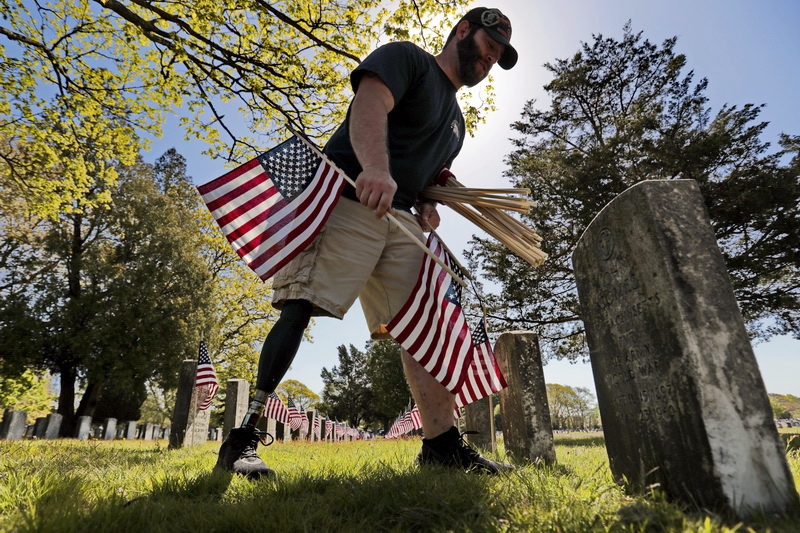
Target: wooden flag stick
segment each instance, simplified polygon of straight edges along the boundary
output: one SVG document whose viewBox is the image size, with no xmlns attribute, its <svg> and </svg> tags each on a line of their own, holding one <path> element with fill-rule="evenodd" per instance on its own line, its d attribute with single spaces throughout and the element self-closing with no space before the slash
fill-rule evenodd
<svg viewBox="0 0 800 533">
<path fill-rule="evenodd" d="M 388 211 L 384 215 L 393 223 L 417 245 L 421 249 L 427 254 L 440 266 L 451 275 L 456 282 L 463 287 L 467 289 L 467 284 L 445 263 L 437 256 L 406 227 Z M 355 188 L 355 182 L 350 178 L 339 168 L 334 164 L 315 146 L 301 135 L 288 126 L 289 131 L 299 139 L 315 153 L 319 157 L 329 165 L 337 172 L 351 185 Z"/>
</svg>

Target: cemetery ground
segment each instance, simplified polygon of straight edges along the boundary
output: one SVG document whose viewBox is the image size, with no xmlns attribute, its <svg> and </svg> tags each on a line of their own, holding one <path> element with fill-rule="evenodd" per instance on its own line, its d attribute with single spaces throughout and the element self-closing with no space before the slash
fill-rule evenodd
<svg viewBox="0 0 800 533">
<path fill-rule="evenodd" d="M 166 531 L 490 531 L 705 531 L 800 531 L 800 516 L 753 516 L 745 521 L 668 503 L 655 487 L 649 496 L 628 494 L 612 480 L 601 433 L 556 434 L 557 465 L 528 465 L 497 477 L 436 468 L 420 469 L 412 464 L 420 445 L 419 439 L 362 441 L 335 443 L 279 442 L 259 452 L 278 473 L 278 481 L 253 481 L 212 471 L 219 443 L 215 442 L 168 451 L 166 441 L 123 441 L 29 440 L 0 442 L 0 531 L 98 531 Z M 781 430 L 788 449 L 787 455 L 796 486 L 800 486 L 800 430 L 794 428 Z M 496 457 L 505 458 L 501 440 Z"/>
</svg>

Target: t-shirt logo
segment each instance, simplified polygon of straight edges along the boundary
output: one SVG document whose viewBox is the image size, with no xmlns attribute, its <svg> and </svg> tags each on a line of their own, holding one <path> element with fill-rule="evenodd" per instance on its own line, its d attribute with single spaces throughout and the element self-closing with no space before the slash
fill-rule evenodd
<svg viewBox="0 0 800 533">
<path fill-rule="evenodd" d="M 459 125 L 458 121 L 454 119 L 451 124 L 451 128 L 457 140 L 460 140 L 460 134 Z"/>
</svg>

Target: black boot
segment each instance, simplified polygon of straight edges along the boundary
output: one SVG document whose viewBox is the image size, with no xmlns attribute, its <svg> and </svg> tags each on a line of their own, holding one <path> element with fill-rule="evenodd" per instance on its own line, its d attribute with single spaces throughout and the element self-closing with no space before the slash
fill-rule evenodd
<svg viewBox="0 0 800 533">
<path fill-rule="evenodd" d="M 466 443 L 463 438 L 464 435 L 478 432 L 468 432 L 461 434 L 454 425 L 450 430 L 432 439 L 423 439 L 422 448 L 417 458 L 419 466 L 435 464 L 485 473 L 495 473 L 515 469 L 512 465 L 491 460 L 484 457 Z"/>
<path fill-rule="evenodd" d="M 261 460 L 256 451 L 259 442 L 267 446 L 273 443 L 274 438 L 266 432 L 262 432 L 253 427 L 240 427 L 232 430 L 222 444 L 218 454 L 218 459 L 215 469 L 224 469 L 245 476 L 250 479 L 258 479 L 262 476 L 274 478 L 276 474 Z M 261 438 L 268 435 L 271 439 L 268 444 Z"/>
</svg>

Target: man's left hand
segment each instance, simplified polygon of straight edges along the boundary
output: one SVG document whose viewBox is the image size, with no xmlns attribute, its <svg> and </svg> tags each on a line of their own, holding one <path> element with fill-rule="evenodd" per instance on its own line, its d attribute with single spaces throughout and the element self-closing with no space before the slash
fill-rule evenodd
<svg viewBox="0 0 800 533">
<path fill-rule="evenodd" d="M 418 221 L 424 232 L 437 229 L 440 223 L 440 218 L 436 206 L 436 202 L 418 202 L 415 207 L 418 213 L 416 216 Z"/>
</svg>

